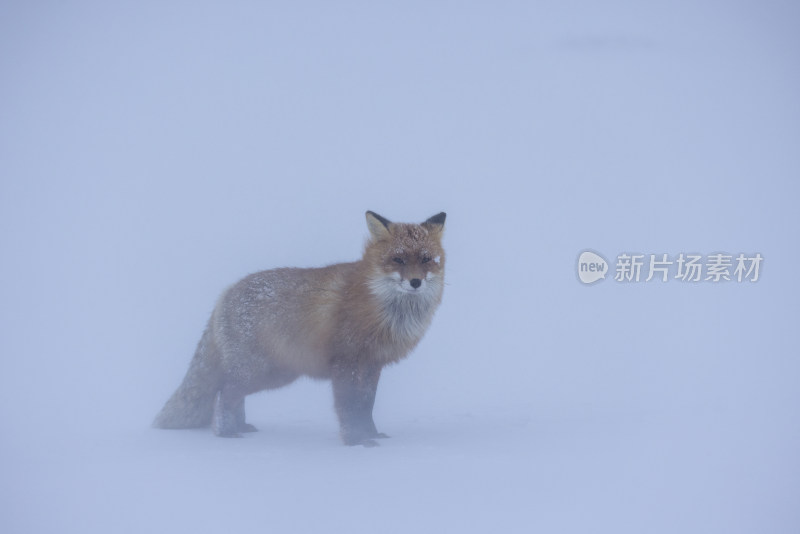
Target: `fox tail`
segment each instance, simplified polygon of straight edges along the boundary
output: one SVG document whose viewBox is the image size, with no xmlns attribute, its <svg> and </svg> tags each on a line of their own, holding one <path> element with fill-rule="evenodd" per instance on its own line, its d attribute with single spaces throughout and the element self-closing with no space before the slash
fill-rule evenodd
<svg viewBox="0 0 800 534">
<path fill-rule="evenodd" d="M 189 368 L 181 384 L 166 403 L 153 422 L 154 427 L 164 429 L 177 429 L 205 427 L 210 425 L 212 418 L 215 398 L 219 388 L 219 359 L 218 350 L 212 339 L 210 324 L 203 334 Z"/>
</svg>

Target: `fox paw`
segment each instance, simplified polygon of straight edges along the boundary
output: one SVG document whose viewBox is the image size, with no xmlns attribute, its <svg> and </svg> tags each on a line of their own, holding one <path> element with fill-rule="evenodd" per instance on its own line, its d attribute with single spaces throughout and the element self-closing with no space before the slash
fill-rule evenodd
<svg viewBox="0 0 800 534">
<path fill-rule="evenodd" d="M 215 432 L 216 437 L 229 438 L 241 438 L 243 437 L 241 433 L 235 432 Z"/>
<path fill-rule="evenodd" d="M 350 446 L 361 445 L 365 447 L 376 447 L 380 444 L 375 440 L 389 438 L 389 436 L 383 433 L 379 433 L 378 432 L 365 434 L 363 433 L 355 435 L 342 435 L 344 444 Z"/>
</svg>

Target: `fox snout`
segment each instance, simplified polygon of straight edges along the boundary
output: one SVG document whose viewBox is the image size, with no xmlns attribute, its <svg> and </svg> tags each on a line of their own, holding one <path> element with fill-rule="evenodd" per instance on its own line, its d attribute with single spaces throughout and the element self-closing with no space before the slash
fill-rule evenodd
<svg viewBox="0 0 800 534">
<path fill-rule="evenodd" d="M 411 293 L 423 292 L 428 289 L 427 284 L 431 283 L 432 277 L 431 273 L 427 273 L 423 276 L 416 274 L 408 278 L 405 276 L 396 276 L 395 278 L 399 284 L 401 290 Z"/>
<path fill-rule="evenodd" d="M 423 284 L 423 279 L 419 278 L 412 278 L 408 279 L 400 279 L 400 285 L 403 290 L 411 292 L 414 292 L 421 288 Z"/>
</svg>

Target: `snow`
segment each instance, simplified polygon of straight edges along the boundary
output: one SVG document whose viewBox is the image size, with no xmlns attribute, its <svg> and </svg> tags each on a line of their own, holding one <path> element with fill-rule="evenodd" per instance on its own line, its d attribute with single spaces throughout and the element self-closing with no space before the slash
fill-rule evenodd
<svg viewBox="0 0 800 534">
<path fill-rule="evenodd" d="M 800 140 L 798 7 L 782 2 L 575 2 L 406 4 L 398 5 L 174 2 L 34 4 L 14 1 L 0 4 L 0 291 L 0 418 L 0 516 L 3 532 L 335 532 L 794 533 L 800 531 L 800 364 L 795 341 L 798 316 L 798 144 Z M 148 425 L 179 383 L 219 294 L 248 273 L 278 266 L 318 266 L 358 258 L 367 234 L 364 212 L 369 209 L 397 222 L 418 222 L 445 210 L 446 287 L 430 331 L 409 358 L 383 372 L 374 411 L 378 429 L 392 436 L 375 449 L 340 445 L 329 383 L 307 380 L 247 399 L 248 420 L 261 430 L 240 439 L 216 439 L 209 430 L 162 431 Z M 762 256 L 758 281 L 618 282 L 611 276 L 586 286 L 576 277 L 576 257 L 586 249 L 602 254 L 612 270 L 618 254 Z"/>
</svg>

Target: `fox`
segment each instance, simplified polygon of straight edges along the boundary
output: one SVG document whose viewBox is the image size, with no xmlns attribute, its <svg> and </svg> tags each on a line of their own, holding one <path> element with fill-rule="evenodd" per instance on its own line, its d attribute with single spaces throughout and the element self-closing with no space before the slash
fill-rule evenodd
<svg viewBox="0 0 800 534">
<path fill-rule="evenodd" d="M 152 426 L 167 429 L 210 427 L 217 437 L 238 437 L 258 429 L 245 421 L 245 396 L 261 391 L 281 388 L 303 376 L 330 381 L 341 440 L 346 445 L 377 446 L 377 439 L 389 437 L 376 429 L 372 413 L 382 368 L 406 358 L 424 336 L 443 297 L 445 257 L 442 241 L 446 213 L 442 212 L 419 224 L 395 223 L 371 211 L 366 212 L 368 235 L 361 260 L 313 268 L 281 268 L 253 273 L 225 290 L 217 302 L 199 342 L 184 379 L 156 417 Z"/>
</svg>

